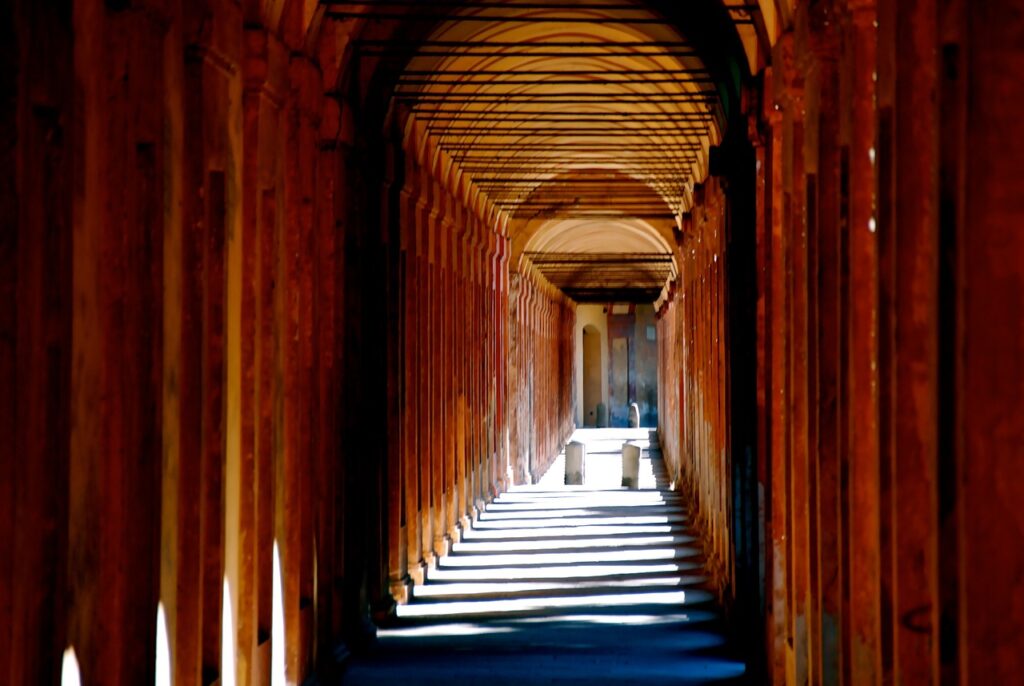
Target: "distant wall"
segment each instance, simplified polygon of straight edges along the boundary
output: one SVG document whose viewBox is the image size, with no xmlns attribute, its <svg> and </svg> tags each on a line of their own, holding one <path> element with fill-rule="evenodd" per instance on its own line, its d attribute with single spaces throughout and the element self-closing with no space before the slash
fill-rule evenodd
<svg viewBox="0 0 1024 686">
<path fill-rule="evenodd" d="M 650 305 L 581 305 L 577 307 L 575 364 L 576 368 L 576 420 L 578 426 L 593 426 L 596 418 L 596 409 L 585 407 L 583 389 L 583 329 L 588 326 L 594 327 L 601 335 L 602 381 L 602 401 L 608 409 L 610 426 L 628 426 L 628 406 L 635 401 L 639 406 L 641 425 L 646 426 L 657 426 L 657 400 L 658 350 L 654 307 Z"/>
<path fill-rule="evenodd" d="M 576 370 L 575 379 L 575 414 L 577 426 L 594 426 L 596 418 L 596 408 L 588 408 L 584 406 L 583 381 L 584 377 L 583 362 L 583 331 L 585 327 L 591 326 L 600 334 L 601 370 L 608 370 L 608 353 L 607 316 L 604 311 L 606 307 L 602 305 L 581 304 L 577 306 L 575 334 L 576 340 L 574 365 Z M 607 407 L 609 394 L 608 385 L 608 374 L 603 372 L 601 376 L 601 400 Z M 594 415 L 590 416 L 591 411 Z"/>
</svg>

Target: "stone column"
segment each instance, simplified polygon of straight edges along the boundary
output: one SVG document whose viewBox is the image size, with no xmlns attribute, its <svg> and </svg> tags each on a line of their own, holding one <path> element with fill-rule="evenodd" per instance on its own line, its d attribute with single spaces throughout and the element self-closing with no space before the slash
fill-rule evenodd
<svg viewBox="0 0 1024 686">
<path fill-rule="evenodd" d="M 404 348 L 403 358 L 404 380 L 402 418 L 405 504 L 405 539 L 407 570 L 413 581 L 422 581 L 420 534 L 419 504 L 420 500 L 418 431 L 419 423 L 419 362 L 420 340 L 418 324 L 418 303 L 415 297 L 418 286 L 417 226 L 418 184 L 419 178 L 413 153 L 405 148 L 405 178 L 402 192 L 401 247 L 402 275 L 402 324 Z"/>
<path fill-rule="evenodd" d="M 769 446 L 771 465 L 770 527 L 772 544 L 770 581 L 769 586 L 771 595 L 770 638 L 772 661 L 770 672 L 774 683 L 784 683 L 787 677 L 786 650 L 790 636 L 788 589 L 791 584 L 787 537 L 789 520 L 788 481 L 788 446 L 790 430 L 787 359 L 788 301 L 785 280 L 788 247 L 786 239 L 784 205 L 784 168 L 785 142 L 781 107 L 771 98 L 766 98 L 766 116 L 770 130 L 768 161 L 769 206 L 770 244 L 768 251 L 768 286 L 769 302 L 767 320 L 770 339 L 770 366 L 769 400 L 771 433 Z M 766 92 L 770 92 L 768 83 L 780 78 L 774 67 L 766 78 Z"/>
<path fill-rule="evenodd" d="M 630 442 L 622 444 L 622 452 L 621 456 L 622 466 L 622 474 L 621 485 L 631 490 L 637 490 L 639 487 L 639 464 L 641 453 L 641 448 L 636 443 Z"/>
<path fill-rule="evenodd" d="M 77 301 L 73 296 L 73 201 L 76 185 L 86 183 L 74 176 L 77 153 L 85 149 L 75 98 L 92 81 L 76 81 L 75 64 L 76 47 L 71 2 L 40 3 L 16 0 L 0 8 L 0 129 L 5 137 L 0 156 L 0 323 L 0 483 L 0 537 L 4 551 L 0 556 L 0 678 L 8 683 L 60 683 L 61 653 L 69 647 L 68 621 L 68 514 L 71 414 L 71 368 L 73 357 L 72 320 Z M 153 212 L 154 232 L 163 229 L 163 217 L 152 193 L 160 193 L 158 169 L 149 168 L 147 177 L 125 190 L 144 191 L 138 214 Z M 155 337 L 154 367 L 140 380 L 155 399 L 160 385 L 159 336 Z M 152 261 L 139 265 L 154 270 L 154 285 L 159 286 L 161 244 L 157 241 Z M 147 403 L 138 413 L 160 431 L 161 414 Z M 126 166 L 158 164 L 151 145 L 139 159 L 126 159 Z M 139 483 L 146 497 L 158 498 L 159 484 Z M 155 65 L 155 88 L 162 88 L 162 65 Z M 133 230 L 122 236 L 136 246 L 141 236 Z M 153 297 L 152 287 L 147 284 L 139 296 Z M 160 309 L 151 313 L 159 332 Z M 147 439 L 159 450 L 159 435 Z M 140 143 L 146 141 L 153 132 L 145 131 Z M 159 476 L 159 459 L 155 458 L 155 472 Z M 91 568 L 100 561 L 85 559 Z M 98 60 L 90 64 L 102 73 Z M 83 659 L 82 647 L 72 646 Z M 143 113 L 149 122 L 153 110 Z"/>
<path fill-rule="evenodd" d="M 810 384 L 810 448 L 814 456 L 810 478 L 812 491 L 811 504 L 815 526 L 811 533 L 814 551 L 811 564 L 818 570 L 812 577 L 812 601 L 809 624 L 810 655 L 809 678 L 836 684 L 839 680 L 840 616 L 842 610 L 840 528 L 839 514 L 840 486 L 837 392 L 840 311 L 839 286 L 841 275 L 839 264 L 839 146 L 837 66 L 839 48 L 836 33 L 837 18 L 831 3 L 822 3 L 806 13 L 807 73 L 806 168 L 808 174 L 807 207 L 809 276 Z"/>
<path fill-rule="evenodd" d="M 47 141 L 49 171 L 39 180 L 26 165 L 24 220 L 37 238 L 24 237 L 18 274 L 37 295 L 53 299 L 34 307 L 31 300 L 22 303 L 18 346 L 24 373 L 39 372 L 30 380 L 34 388 L 45 389 L 51 403 L 69 402 L 70 422 L 64 427 L 58 412 L 46 426 L 48 407 L 30 393 L 19 406 L 23 444 L 12 446 L 19 458 L 55 468 L 53 473 L 40 474 L 28 466 L 18 490 L 46 497 L 38 479 L 66 479 L 68 621 L 65 647 L 74 647 L 84 683 L 134 684 L 153 681 L 159 584 L 161 485 L 164 473 L 172 481 L 175 465 L 161 463 L 164 294 L 164 232 L 181 235 L 168 221 L 182 218 L 164 206 L 165 179 L 181 179 L 176 157 L 165 158 L 165 133 L 180 122 L 181 101 L 172 102 L 167 92 L 175 66 L 164 63 L 165 22 L 171 18 L 135 9 L 112 10 L 99 2 L 78 2 L 67 8 L 74 29 L 75 122 L 61 116 L 59 100 L 39 103 L 21 122 L 37 128 L 18 142 L 32 146 Z M 76 147 L 75 184 L 49 196 L 36 195 L 47 178 L 59 182 L 65 170 L 59 143 L 66 138 Z M 38 637 L 43 607 L 32 607 L 39 599 L 32 593 L 15 598 L 15 622 L 27 611 L 29 623 L 15 625 L 15 635 Z M 53 577 L 38 553 L 15 542 L 25 553 L 17 562 L 22 573 Z M 57 513 L 34 515 L 16 500 L 27 533 Z M 59 343 L 61 332 L 70 342 L 70 394 L 61 394 L 66 349 Z M 32 281 L 43 276 L 41 246 L 54 249 L 46 254 L 49 277 L 33 286 Z M 73 301 L 69 330 L 59 316 L 59 306 Z M 167 54 L 180 64 L 182 44 L 169 42 Z M 36 97 L 47 94 L 47 77 L 28 91 Z M 62 277 L 70 272 L 71 300 L 64 300 Z M 71 195 L 72 214 L 61 212 L 61 196 Z M 62 441 L 70 450 L 67 468 L 61 469 Z M 167 509 L 176 514 L 189 505 L 183 498 Z M 66 20 L 54 18 L 53 32 L 67 27 Z M 37 657 L 58 664 L 59 655 Z M 185 592 L 202 592 L 198 581 Z M 21 654 L 24 648 L 16 640 L 11 649 Z M 26 669 L 25 682 L 39 681 Z M 47 348 L 33 347 L 37 340 L 47 341 Z M 176 527 L 176 535 L 194 533 Z M 61 244 L 70 231 L 73 242 Z M 175 198 L 177 186 L 166 189 Z"/>
<path fill-rule="evenodd" d="M 444 197 L 445 206 L 442 216 L 442 267 L 443 271 L 442 328 L 442 343 L 444 392 L 443 411 L 443 445 L 445 505 L 444 527 L 447 544 L 458 539 L 459 533 L 456 528 L 458 500 L 456 494 L 455 454 L 456 450 L 456 416 L 457 382 L 455 372 L 455 306 L 456 300 L 455 277 L 455 245 L 457 232 L 454 222 L 454 199 L 451 188 L 447 188 Z"/>
<path fill-rule="evenodd" d="M 387 492 L 388 548 L 388 593 L 397 604 L 408 602 L 411 583 L 408 571 L 407 519 L 402 515 L 408 511 L 408 480 L 407 476 L 409 445 L 408 425 L 409 343 L 407 290 L 408 226 L 408 211 L 409 191 L 406 177 L 408 152 L 403 148 L 401 128 L 393 122 L 386 150 L 389 160 L 382 200 L 386 211 L 386 232 L 389 237 L 388 254 L 389 273 L 387 306 L 394 314 L 389 318 L 388 335 L 388 432 L 392 439 L 388 444 Z"/>
<path fill-rule="evenodd" d="M 943 77 L 955 82 L 945 86 L 964 95 L 957 103 L 966 109 L 966 118 L 957 120 L 957 112 L 948 112 L 954 124 L 963 124 L 963 134 L 942 138 L 954 147 L 943 161 L 942 179 L 947 179 L 960 154 L 963 187 L 961 199 L 944 191 L 940 199 L 940 247 L 944 264 L 940 273 L 941 319 L 956 302 L 956 322 L 943 321 L 939 338 L 943 348 L 952 336 L 957 343 L 951 359 L 940 350 L 940 470 L 949 456 L 949 412 L 955 404 L 955 438 L 957 478 L 940 489 L 940 517 L 947 517 L 950 488 L 956 493 L 958 528 L 959 671 L 961 683 L 1012 682 L 1024 667 L 1022 639 L 1024 596 L 1024 546 L 1019 545 L 1024 525 L 1021 506 L 1024 498 L 1024 341 L 1024 207 L 1020 198 L 1024 183 L 1024 139 L 1012 133 L 1024 109 L 1024 95 L 1018 85 L 1024 66 L 1024 16 L 1018 3 L 1006 0 L 954 3 L 947 6 L 949 24 L 964 32 L 963 44 L 943 43 Z M 955 359 L 956 379 L 950 379 L 947 364 Z M 949 100 L 941 99 L 942 117 L 946 117 Z M 947 396 L 955 388 L 956 400 Z"/>
<path fill-rule="evenodd" d="M 417 424 L 416 459 L 418 467 L 418 480 L 419 498 L 416 516 L 419 521 L 419 534 L 417 559 L 421 561 L 420 578 L 414 577 L 416 583 L 422 583 L 427 569 L 433 561 L 432 546 L 432 521 L 430 517 L 431 490 L 430 421 L 430 343 L 428 338 L 430 302 L 429 279 L 429 227 L 428 222 L 430 179 L 428 171 L 422 167 L 418 170 L 419 178 L 416 218 L 416 284 L 413 297 L 416 311 L 417 354 L 415 362 L 417 377 Z"/>
<path fill-rule="evenodd" d="M 849 42 L 844 64 L 850 75 L 849 144 L 849 286 L 850 290 L 848 386 L 850 542 L 850 644 L 851 674 L 854 682 L 867 684 L 880 682 L 882 668 L 880 574 L 879 392 L 879 312 L 879 274 L 876 206 L 876 122 L 877 34 L 875 0 L 848 0 L 849 18 L 846 33 Z"/>
<path fill-rule="evenodd" d="M 585 445 L 577 441 L 572 441 L 565 446 L 565 468 L 564 483 L 567 485 L 583 485 L 585 481 L 585 460 L 586 452 Z"/>
<path fill-rule="evenodd" d="M 805 173 L 805 139 L 804 54 L 796 55 L 795 37 L 791 32 L 780 41 L 775 53 L 785 55 L 776 62 L 784 81 L 781 95 L 786 136 L 787 173 L 786 194 L 783 200 L 788 244 L 787 297 L 789 309 L 788 365 L 789 369 L 790 423 L 788 466 L 790 473 L 790 561 L 792 594 L 790 628 L 793 644 L 793 677 L 797 683 L 807 683 L 809 674 L 809 619 L 811 558 L 813 554 L 810 528 L 812 513 L 810 505 L 809 386 L 808 352 L 810 331 L 808 327 L 808 294 L 807 179 Z"/>
</svg>

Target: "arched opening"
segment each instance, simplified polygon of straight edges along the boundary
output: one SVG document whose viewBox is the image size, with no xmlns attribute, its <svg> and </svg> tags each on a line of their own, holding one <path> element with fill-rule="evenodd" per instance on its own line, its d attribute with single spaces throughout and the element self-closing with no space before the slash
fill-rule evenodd
<svg viewBox="0 0 1024 686">
<path fill-rule="evenodd" d="M 603 403 L 602 386 L 603 367 L 602 362 L 602 339 L 599 331 L 592 325 L 585 325 L 583 329 L 582 359 L 583 377 L 582 409 L 585 427 L 599 427 L 607 425 L 606 407 Z"/>
</svg>

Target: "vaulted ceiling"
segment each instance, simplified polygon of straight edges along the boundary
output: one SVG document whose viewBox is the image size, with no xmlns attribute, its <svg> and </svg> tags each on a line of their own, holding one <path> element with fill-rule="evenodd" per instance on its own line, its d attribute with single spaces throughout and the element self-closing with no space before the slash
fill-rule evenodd
<svg viewBox="0 0 1024 686">
<path fill-rule="evenodd" d="M 692 201 L 693 187 L 707 176 L 709 148 L 721 141 L 726 120 L 715 76 L 708 70 L 698 49 L 675 28 L 675 23 L 649 7 L 650 3 L 628 0 L 454 0 L 426 2 L 376 0 L 368 3 L 328 3 L 335 18 L 429 22 L 435 27 L 425 40 L 417 40 L 392 97 L 507 218 L 515 258 L 532 261 L 551 281 L 576 299 L 654 301 L 666 280 L 676 274 L 671 233 Z M 754 16 L 761 16 L 756 5 L 733 3 L 729 16 L 756 39 Z M 395 39 L 363 40 L 358 47 L 367 55 L 385 55 L 396 49 Z M 757 46 L 745 40 L 748 60 Z"/>
</svg>

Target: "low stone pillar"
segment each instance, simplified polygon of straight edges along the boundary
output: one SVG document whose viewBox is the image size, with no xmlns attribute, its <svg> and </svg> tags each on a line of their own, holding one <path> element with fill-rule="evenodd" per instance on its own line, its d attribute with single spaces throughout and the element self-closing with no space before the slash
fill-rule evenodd
<svg viewBox="0 0 1024 686">
<path fill-rule="evenodd" d="M 607 408 L 603 403 L 599 403 L 596 408 L 596 428 L 606 428 L 608 425 L 608 413 Z"/>
<path fill-rule="evenodd" d="M 629 428 L 638 428 L 640 424 L 639 408 L 637 403 L 631 403 L 629 407 L 628 418 L 628 424 Z"/>
<path fill-rule="evenodd" d="M 632 490 L 637 490 L 639 487 L 639 464 L 641 453 L 641 449 L 639 445 L 633 442 L 625 442 L 622 447 L 622 478 L 621 485 Z"/>
<path fill-rule="evenodd" d="M 583 485 L 585 478 L 585 458 L 586 452 L 584 443 L 573 441 L 566 445 L 565 452 L 565 466 L 564 485 Z"/>
</svg>

